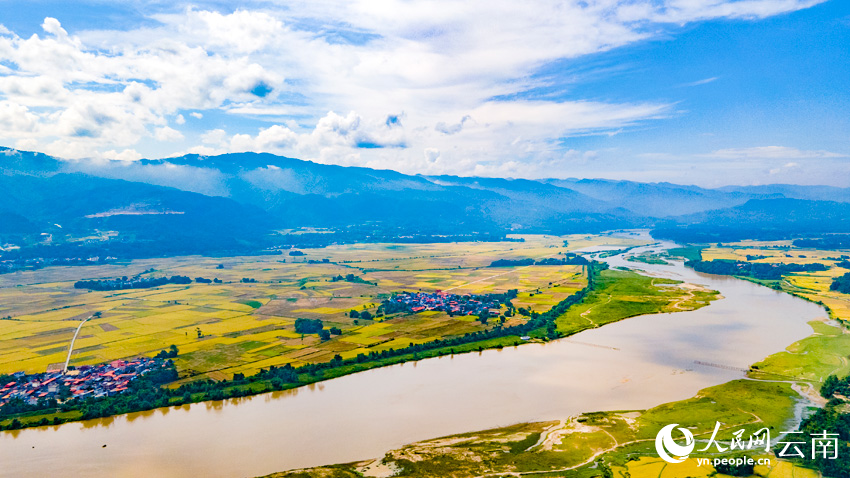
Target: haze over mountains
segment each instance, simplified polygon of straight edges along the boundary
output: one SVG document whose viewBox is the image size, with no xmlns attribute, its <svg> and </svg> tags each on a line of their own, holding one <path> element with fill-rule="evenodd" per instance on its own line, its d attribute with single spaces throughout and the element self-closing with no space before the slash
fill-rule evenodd
<svg viewBox="0 0 850 478">
<path fill-rule="evenodd" d="M 465 235 L 479 233 L 501 234 L 526 232 L 563 234 L 640 227 L 660 227 L 665 230 L 708 231 L 770 231 L 787 235 L 850 232 L 850 188 L 787 185 L 741 186 L 707 189 L 694 186 L 595 179 L 546 179 L 542 180 L 406 175 L 394 171 L 320 164 L 268 154 L 240 153 L 206 157 L 195 155 L 133 162 L 67 161 L 36 153 L 0 148 L 0 186 L 5 194 L 0 206 L 0 233 L 5 242 L 28 235 L 101 235 L 114 230 L 110 240 L 183 243 L 175 252 L 236 248 L 240 245 L 271 246 L 276 240 L 273 231 L 309 227 L 369 231 L 373 238 L 412 235 Z"/>
</svg>

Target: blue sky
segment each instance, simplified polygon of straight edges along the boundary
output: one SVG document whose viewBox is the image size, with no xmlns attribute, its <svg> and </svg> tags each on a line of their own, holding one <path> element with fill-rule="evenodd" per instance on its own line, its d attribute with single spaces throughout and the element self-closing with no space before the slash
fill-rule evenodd
<svg viewBox="0 0 850 478">
<path fill-rule="evenodd" d="M 154 1 L 106 2 L 0 1 L 0 144 L 67 157 L 132 161 L 141 158 L 260 150 L 325 163 L 393 169 L 408 173 L 528 177 L 598 177 L 708 185 L 780 183 L 850 185 L 850 2 L 839 0 L 609 0 L 555 2 L 358 0 L 345 2 L 205 2 L 179 4 Z"/>
</svg>

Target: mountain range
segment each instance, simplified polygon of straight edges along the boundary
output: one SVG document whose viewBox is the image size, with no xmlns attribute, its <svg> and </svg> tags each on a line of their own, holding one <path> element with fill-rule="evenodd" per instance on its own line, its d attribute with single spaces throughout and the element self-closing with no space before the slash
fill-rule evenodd
<svg viewBox="0 0 850 478">
<path fill-rule="evenodd" d="M 810 233 L 850 233 L 850 188 L 787 185 L 737 186 L 710 189 L 697 186 L 598 179 L 525 179 L 408 175 L 394 171 L 321 164 L 263 153 L 236 153 L 217 156 L 191 155 L 131 162 L 96 160 L 65 160 L 38 153 L 0 148 L 0 187 L 5 194 L 0 206 L 0 243 L 100 243 L 147 244 L 152 253 L 219 252 L 266 248 L 291 241 L 293 235 L 281 236 L 282 231 L 309 228 L 330 229 L 338 234 L 323 236 L 335 240 L 373 240 L 412 237 L 488 237 L 514 233 L 582 233 L 624 228 L 653 227 L 663 236 L 707 240 L 798 236 Z"/>
</svg>

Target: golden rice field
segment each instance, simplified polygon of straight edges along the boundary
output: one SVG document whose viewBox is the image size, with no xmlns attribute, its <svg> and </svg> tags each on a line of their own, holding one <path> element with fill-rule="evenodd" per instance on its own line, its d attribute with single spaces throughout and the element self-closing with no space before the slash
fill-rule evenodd
<svg viewBox="0 0 850 478">
<path fill-rule="evenodd" d="M 718 474 L 713 467 L 709 465 L 698 466 L 696 459 L 691 458 L 672 466 L 658 457 L 641 457 L 640 459 L 628 462 L 625 466 L 612 466 L 611 470 L 615 477 L 646 478 L 678 478 L 686 476 L 692 478 L 715 477 L 725 477 L 730 475 Z M 768 478 L 819 478 L 820 474 L 816 471 L 798 466 L 794 466 L 791 462 L 777 460 L 771 456 L 762 456 L 753 458 L 770 458 L 770 466 L 756 465 L 752 476 Z"/>
<path fill-rule="evenodd" d="M 217 258 L 197 256 L 139 260 L 116 264 L 76 267 L 58 267 L 0 275 L 0 317 L 12 316 L 0 321 L 0 373 L 45 371 L 50 365 L 64 362 L 76 325 L 96 311 L 102 314 L 83 324 L 70 364 L 79 366 L 144 355 L 151 356 L 174 343 L 181 352 L 175 362 L 183 377 L 224 379 L 238 372 L 250 374 L 268 366 L 328 361 L 338 353 L 344 358 L 472 332 L 494 326 L 481 324 L 475 317 L 453 317 L 435 312 L 384 318 L 369 321 L 350 319 L 349 310 L 369 310 L 374 315 L 382 299 L 395 292 L 446 290 L 455 293 L 496 293 L 515 288 L 521 292 L 513 305 L 543 312 L 587 283 L 580 266 L 486 267 L 496 259 L 558 257 L 559 253 L 592 245 L 635 245 L 637 240 L 599 236 L 526 236 L 523 242 L 421 244 L 355 244 L 303 250 L 304 256 L 275 255 Z M 178 275 L 221 279 L 221 284 L 168 285 L 155 288 L 101 292 L 73 289 L 76 280 L 112 278 L 142 274 L 149 277 Z M 314 335 L 302 336 L 294 331 L 295 318 L 322 319 L 326 328 L 336 326 L 344 332 L 324 343 Z M 333 276 L 353 274 L 377 285 L 329 281 Z M 240 283 L 241 278 L 254 278 L 257 283 Z"/>
<path fill-rule="evenodd" d="M 755 422 L 773 428 L 788 419 L 796 394 L 782 377 L 817 383 L 830 374 L 846 375 L 850 370 L 850 337 L 845 328 L 830 321 L 812 321 L 813 334 L 756 364 L 758 371 L 751 371 L 749 376 L 758 380 L 738 380 L 702 390 L 694 398 L 661 405 L 650 410 L 587 413 L 578 419 L 568 418 L 559 422 L 528 423 L 423 441 L 389 451 L 383 459 L 396 464 L 411 462 L 422 476 L 533 476 L 568 476 L 585 477 L 600 476 L 599 464 L 604 461 L 610 468 L 611 476 L 623 478 L 725 477 L 708 464 L 700 465 L 692 458 L 674 466 L 660 459 L 653 449 L 654 434 L 659 423 L 692 423 L 696 416 L 707 424 L 718 421 L 727 424 L 751 425 Z M 704 260 L 724 259 L 747 260 L 746 255 L 767 257 L 753 261 L 795 263 L 822 262 L 829 267 L 828 271 L 787 275 L 779 285 L 784 290 L 827 305 L 834 319 L 850 323 L 850 295 L 829 291 L 832 278 L 849 271 L 836 265 L 845 251 L 829 251 L 802 249 L 775 249 L 787 243 L 756 243 L 748 241 L 704 250 Z M 756 465 L 752 477 L 765 478 L 816 478 L 821 476 L 817 471 L 763 454 L 753 458 L 770 458 L 770 465 Z M 319 476 L 326 471 L 349 471 L 347 465 L 306 470 Z M 352 472 L 367 470 L 372 462 L 353 465 L 351 475 L 339 474 L 333 476 L 359 476 Z M 275 478 L 302 476 L 303 470 L 268 475 Z M 564 316 L 580 315 L 589 304 L 582 304 Z M 570 247 L 579 247 L 576 240 L 570 240 Z"/>
<path fill-rule="evenodd" d="M 718 247 L 712 247 L 703 251 L 703 260 L 728 259 L 746 261 L 746 255 L 767 257 L 749 262 L 806 264 L 813 263 L 822 263 L 829 267 L 825 272 L 796 273 L 785 277 L 781 285 L 783 289 L 813 301 L 821 302 L 828 307 L 834 319 L 850 322 L 850 296 L 829 289 L 833 279 L 850 271 L 837 265 L 841 255 L 846 255 L 847 251 L 837 251 L 799 248 L 783 249 L 776 249 L 776 247 L 789 245 L 790 241 L 761 242 L 756 241 L 746 241 Z"/>
</svg>

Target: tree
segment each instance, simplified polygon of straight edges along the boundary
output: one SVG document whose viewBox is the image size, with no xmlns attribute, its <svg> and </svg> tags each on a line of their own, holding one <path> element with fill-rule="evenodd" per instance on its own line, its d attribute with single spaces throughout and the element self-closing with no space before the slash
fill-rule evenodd
<svg viewBox="0 0 850 478">
<path fill-rule="evenodd" d="M 834 279 L 830 286 L 830 290 L 835 291 L 842 292 L 840 293 L 850 294 L 850 272 L 843 275 Z"/>
<path fill-rule="evenodd" d="M 318 333 L 321 340 L 324 341 L 330 340 L 330 332 L 327 330 L 320 330 Z"/>
<path fill-rule="evenodd" d="M 353 309 L 351 311 L 350 309 L 349 316 L 351 318 L 358 318 L 360 317 L 360 313 L 357 311 Z"/>
<path fill-rule="evenodd" d="M 313 319 L 297 318 L 295 322 L 295 328 L 296 332 L 303 334 L 307 334 L 318 333 L 323 329 L 323 324 L 321 320 L 317 319 Z"/>
<path fill-rule="evenodd" d="M 372 316 L 370 312 L 367 310 L 363 310 L 365 311 L 361 312 L 359 317 L 365 320 L 372 320 Z"/>
<path fill-rule="evenodd" d="M 839 381 L 837 377 L 833 375 L 829 375 L 825 380 L 820 393 L 824 398 L 828 398 L 832 396 L 839 383 Z"/>
<path fill-rule="evenodd" d="M 178 349 L 176 345 L 172 344 L 169 348 L 168 351 L 164 350 L 160 351 L 154 358 L 167 359 L 174 358 L 178 356 Z"/>
</svg>

